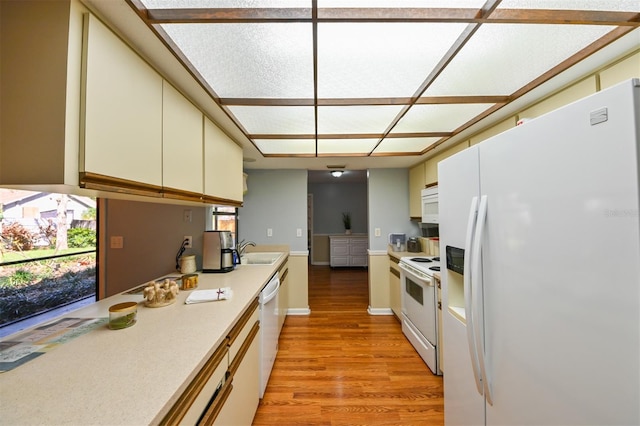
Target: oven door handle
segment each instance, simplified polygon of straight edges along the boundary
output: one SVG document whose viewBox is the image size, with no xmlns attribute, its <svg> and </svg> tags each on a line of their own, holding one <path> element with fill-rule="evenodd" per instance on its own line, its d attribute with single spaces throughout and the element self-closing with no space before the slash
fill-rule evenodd
<svg viewBox="0 0 640 426">
<path fill-rule="evenodd" d="M 424 276 L 419 276 L 413 271 L 405 266 L 401 263 L 399 263 L 399 267 L 407 274 L 411 275 L 415 280 L 419 280 L 420 282 L 425 284 L 428 287 L 433 287 L 434 285 L 433 281 L 430 277 Z"/>
</svg>

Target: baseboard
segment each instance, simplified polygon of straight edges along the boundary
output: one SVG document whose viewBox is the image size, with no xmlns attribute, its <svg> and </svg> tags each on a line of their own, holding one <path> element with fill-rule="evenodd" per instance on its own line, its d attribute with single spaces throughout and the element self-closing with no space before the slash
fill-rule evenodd
<svg viewBox="0 0 640 426">
<path fill-rule="evenodd" d="M 367 310 L 370 316 L 371 315 L 393 315 L 393 313 L 392 309 L 388 308 L 372 308 L 369 306 Z"/>
<path fill-rule="evenodd" d="M 310 315 L 311 311 L 309 308 L 291 308 L 287 309 L 287 315 Z"/>
<path fill-rule="evenodd" d="M 320 261 L 316 261 L 312 262 L 312 265 L 317 266 L 326 266 L 330 265 L 330 262 Z"/>
</svg>

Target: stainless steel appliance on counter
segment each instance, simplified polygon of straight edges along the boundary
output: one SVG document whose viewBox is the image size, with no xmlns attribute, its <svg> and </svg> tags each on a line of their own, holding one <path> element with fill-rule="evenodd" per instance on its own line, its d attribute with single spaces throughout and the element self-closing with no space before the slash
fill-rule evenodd
<svg viewBox="0 0 640 426">
<path fill-rule="evenodd" d="M 438 342 L 437 297 L 433 277 L 433 273 L 440 270 L 440 257 L 401 257 L 399 264 L 401 271 L 400 275 L 402 311 L 402 331 L 424 361 L 434 374 L 441 374 L 439 367 L 439 362 L 437 350 Z"/>
<path fill-rule="evenodd" d="M 234 269 L 233 254 L 234 250 L 233 243 L 233 238 L 230 231 L 205 231 L 203 243 L 203 267 L 202 271 L 205 273 L 212 273 L 229 272 Z"/>
</svg>

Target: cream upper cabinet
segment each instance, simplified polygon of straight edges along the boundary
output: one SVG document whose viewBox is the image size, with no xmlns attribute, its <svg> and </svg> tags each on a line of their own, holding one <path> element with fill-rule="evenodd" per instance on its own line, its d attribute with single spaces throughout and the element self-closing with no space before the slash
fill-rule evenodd
<svg viewBox="0 0 640 426">
<path fill-rule="evenodd" d="M 81 121 L 81 133 L 80 171 L 157 186 L 162 186 L 162 97 L 163 81 L 160 75 L 94 16 L 86 13 L 84 26 L 83 79 L 83 98 L 84 114 Z"/>
<path fill-rule="evenodd" d="M 170 189 L 182 190 L 200 194 L 203 193 L 203 113 L 171 85 L 164 80 L 163 85 L 162 108 L 162 173 L 163 179 L 162 184 L 165 190 Z"/>
<path fill-rule="evenodd" d="M 231 201 L 241 203 L 243 198 L 242 153 L 242 148 L 237 145 L 209 119 L 205 117 L 204 124 L 204 188 L 205 200 L 208 196 L 218 200 Z"/>
<path fill-rule="evenodd" d="M 0 5 L 1 12 L 0 37 L 1 62 L 0 93 L 0 185 L 63 185 L 78 186 L 78 166 L 80 99 L 80 74 L 82 59 L 82 37 L 83 15 L 87 11 L 80 2 L 46 1 L 20 1 L 16 2 L 2 1 Z"/>
<path fill-rule="evenodd" d="M 422 163 L 409 170 L 409 209 L 410 217 L 415 218 L 421 218 L 422 213 L 421 192 L 425 184 L 425 164 Z"/>
</svg>

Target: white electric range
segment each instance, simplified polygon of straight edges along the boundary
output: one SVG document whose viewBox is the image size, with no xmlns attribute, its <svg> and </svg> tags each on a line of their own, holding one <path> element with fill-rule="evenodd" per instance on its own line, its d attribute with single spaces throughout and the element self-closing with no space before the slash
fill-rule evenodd
<svg viewBox="0 0 640 426">
<path fill-rule="evenodd" d="M 440 271 L 440 257 L 424 256 L 409 256 L 401 258 L 399 264 L 401 271 L 402 331 L 434 374 L 441 374 L 438 367 L 439 361 L 437 352 L 438 340 L 437 298 L 433 274 Z"/>
</svg>

